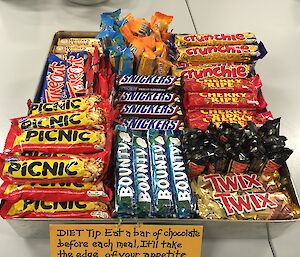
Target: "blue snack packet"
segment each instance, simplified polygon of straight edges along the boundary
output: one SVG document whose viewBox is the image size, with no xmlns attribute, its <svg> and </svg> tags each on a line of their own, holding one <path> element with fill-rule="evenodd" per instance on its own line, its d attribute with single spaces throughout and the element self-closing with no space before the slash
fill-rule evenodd
<svg viewBox="0 0 300 257">
<path fill-rule="evenodd" d="M 109 47 L 109 58 L 112 68 L 113 72 L 117 73 L 119 70 L 120 63 L 120 59 L 122 54 L 121 47 L 119 46 L 111 46 L 113 47 Z"/>
<path fill-rule="evenodd" d="M 136 197 L 135 182 L 133 162 L 133 152 L 132 135 L 132 131 L 123 126 L 117 125 L 116 128 L 117 135 L 116 136 L 116 158 L 115 156 L 116 164 L 116 179 L 115 186 L 116 190 L 115 199 L 115 206 L 116 214 L 121 217 L 131 217 L 135 215 L 136 203 Z"/>
<path fill-rule="evenodd" d="M 146 133 L 139 131 L 133 131 L 133 144 L 134 152 L 133 157 L 136 182 L 137 204 L 137 209 L 136 209 L 138 217 L 151 217 L 153 210 L 153 199 L 152 184 L 151 165 L 149 153 L 149 148 L 147 140 Z"/>
<path fill-rule="evenodd" d="M 171 180 L 168 169 L 168 162 L 166 150 L 166 145 L 164 131 L 150 130 L 148 132 L 148 140 L 150 145 L 151 155 L 151 165 L 153 177 L 153 186 L 154 208 L 154 212 L 157 217 L 173 217 L 174 211 L 172 192 Z"/>
<path fill-rule="evenodd" d="M 133 73 L 134 56 L 130 49 L 126 47 L 126 48 L 123 49 L 122 54 L 120 59 L 120 63 L 118 75 L 120 76 L 127 75 L 132 75 Z"/>
<path fill-rule="evenodd" d="M 40 99 L 39 99 L 41 103 L 48 103 L 55 102 L 60 100 L 63 93 L 63 90 L 65 85 L 65 81 L 66 65 L 65 61 L 53 54 L 50 54 L 47 61 L 48 64 L 47 73 L 46 73 L 42 89 L 40 96 Z"/>
<path fill-rule="evenodd" d="M 166 130 L 166 141 L 168 157 L 169 170 L 172 178 L 173 192 L 176 215 L 179 218 L 189 218 L 193 217 L 195 208 L 194 200 L 191 188 L 188 177 L 187 178 L 186 168 L 183 155 L 182 146 L 181 140 L 180 140 L 182 133 L 181 131 Z"/>
</svg>

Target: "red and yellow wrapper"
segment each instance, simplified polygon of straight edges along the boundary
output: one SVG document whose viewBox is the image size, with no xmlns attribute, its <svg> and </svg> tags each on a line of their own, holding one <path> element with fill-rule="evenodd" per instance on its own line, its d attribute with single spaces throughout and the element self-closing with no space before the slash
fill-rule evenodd
<svg viewBox="0 0 300 257">
<path fill-rule="evenodd" d="M 184 68 L 172 68 L 172 75 L 180 77 L 181 76 L 187 80 L 192 79 L 196 79 L 213 78 L 211 77 L 220 78 L 244 78 L 251 77 L 254 72 L 254 65 L 250 64 L 206 64 L 208 65 L 192 66 L 188 66 Z"/>
<path fill-rule="evenodd" d="M 105 100 L 96 107 L 90 108 L 83 110 L 54 114 L 42 115 L 30 116 L 12 119 L 12 123 L 16 123 L 19 128 L 23 130 L 34 129 L 46 129 L 44 128 L 61 129 L 69 128 L 84 129 L 89 128 L 100 129 L 104 130 L 110 122 L 110 104 L 108 100 Z"/>
<path fill-rule="evenodd" d="M 109 158 L 108 152 L 101 152 L 93 155 L 89 155 L 46 157 L 27 157 L 25 156 L 13 157 L 2 155 L 0 161 L 1 177 L 4 181 L 8 181 L 16 183 L 49 183 L 72 182 L 88 182 L 95 181 L 101 178 L 103 178 L 107 169 Z"/>
<path fill-rule="evenodd" d="M 6 200 L 15 202 L 20 200 L 49 201 L 57 202 L 58 201 L 96 201 L 107 202 L 111 201 L 112 197 L 112 192 L 110 188 L 102 182 L 96 184 L 88 182 L 82 183 L 75 182 L 73 183 L 60 183 L 38 184 L 34 183 L 28 184 L 11 184 L 8 182 L 4 182 L 0 188 L 0 198 Z"/>
<path fill-rule="evenodd" d="M 52 103 L 32 103 L 29 108 L 28 115 L 33 116 L 37 115 L 50 114 L 69 112 L 80 110 L 86 110 L 86 109 L 95 107 L 104 100 L 103 99 L 100 95 L 91 95 L 89 96 L 79 97 L 62 100 Z"/>
<path fill-rule="evenodd" d="M 24 131 L 16 126 L 17 125 L 13 123 L 6 139 L 5 150 L 6 153 L 20 153 L 26 151 L 36 151 L 50 153 L 69 153 L 73 154 L 86 153 L 93 153 L 109 149 L 112 138 L 112 131 L 108 130 L 106 133 L 100 130 L 87 130 L 65 129 L 35 129 Z"/>
<path fill-rule="evenodd" d="M 267 53 L 262 43 L 256 45 L 227 45 L 205 46 L 196 46 L 185 48 L 177 48 L 177 62 L 182 62 L 187 63 L 191 65 L 196 65 L 208 63 L 250 63 L 256 60 L 263 58 Z"/>
<path fill-rule="evenodd" d="M 270 111 L 265 111 L 267 112 L 257 113 L 256 111 L 252 111 L 244 109 L 210 109 L 202 110 L 204 109 L 194 110 L 187 110 L 186 117 L 186 121 L 189 128 L 198 128 L 205 131 L 211 121 L 218 126 L 225 122 L 233 123 L 237 123 L 244 127 L 250 121 L 254 122 L 257 126 L 262 125 L 268 120 L 274 119 Z"/>
<path fill-rule="evenodd" d="M 176 34 L 175 37 L 175 43 L 176 47 L 184 47 L 197 46 L 220 45 L 237 45 L 256 44 L 257 42 L 256 37 L 253 33 L 249 32 L 245 33 L 225 34 Z"/>
<path fill-rule="evenodd" d="M 111 218 L 111 212 L 110 208 L 106 203 L 100 202 L 71 201 L 59 202 L 44 201 L 22 200 L 16 201 L 18 202 L 5 201 L 1 209 L 1 214 L 2 218 L 6 219 L 17 218 Z"/>
<path fill-rule="evenodd" d="M 249 93 L 201 93 L 187 92 L 185 99 L 185 107 L 189 109 L 197 108 L 202 109 L 239 109 L 258 110 L 262 110 L 266 108 L 267 104 L 263 98 L 261 94 Z"/>
<path fill-rule="evenodd" d="M 221 92 L 230 93 L 258 93 L 258 92 L 262 86 L 262 84 L 258 74 L 254 76 L 249 78 L 212 78 L 196 79 L 184 80 L 184 90 L 187 92 L 196 92 L 217 93 Z"/>
</svg>

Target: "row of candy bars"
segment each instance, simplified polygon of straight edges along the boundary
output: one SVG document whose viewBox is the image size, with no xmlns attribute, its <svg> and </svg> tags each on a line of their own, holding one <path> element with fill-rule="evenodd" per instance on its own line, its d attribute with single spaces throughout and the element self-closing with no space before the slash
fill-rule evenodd
<svg viewBox="0 0 300 257">
<path fill-rule="evenodd" d="M 102 51 L 102 47 L 99 40 L 94 38 L 59 38 L 57 43 L 52 52 L 48 57 L 46 67 L 43 84 L 35 98 L 34 102 L 40 102 L 47 103 L 54 102 L 65 99 L 95 94 L 99 94 L 106 98 L 109 96 L 114 84 L 115 76 L 112 72 L 110 62 L 104 58 Z M 63 48 L 63 53 L 57 49 Z"/>
<path fill-rule="evenodd" d="M 181 143 L 180 136 L 182 132 L 166 130 L 168 131 L 149 130 L 146 132 L 131 130 L 125 127 L 118 125 L 116 129 L 117 130 L 115 160 L 116 180 L 115 207 L 116 215 L 122 217 L 131 217 L 135 216 L 142 217 L 168 217 L 191 218 L 194 214 L 194 205 L 192 192 L 186 172 Z"/>
<path fill-rule="evenodd" d="M 133 75 L 129 76 L 125 75 L 120 78 L 116 88 L 116 105 L 119 110 L 120 116 L 120 123 L 132 129 L 142 130 L 155 129 L 163 130 L 167 129 L 172 130 L 183 129 L 184 125 L 183 118 L 182 90 L 181 79 L 171 76 L 145 76 Z"/>
<path fill-rule="evenodd" d="M 49 103 L 32 103 L 28 112 L 28 116 L 12 119 L 12 125 L 6 140 L 5 149 L 0 161 L 1 178 L 5 181 L 0 190 L 0 197 L 4 200 L 1 209 L 2 218 L 31 217 L 39 217 L 90 218 L 94 217 L 107 218 L 111 217 L 111 207 L 112 191 L 106 181 L 111 149 L 112 133 L 110 126 L 111 113 L 110 102 L 99 95 L 89 95 L 80 97 L 67 99 Z"/>
<path fill-rule="evenodd" d="M 245 125 L 248 120 L 262 124 L 267 120 L 272 118 L 271 113 L 266 111 L 267 104 L 262 95 L 261 90 L 262 84 L 258 74 L 255 74 L 254 67 L 255 61 L 265 56 L 267 52 L 262 43 L 257 43 L 256 36 L 252 33 L 239 33 L 235 34 L 217 34 L 213 35 L 205 34 L 183 35 L 174 35 L 170 39 L 169 43 L 175 52 L 174 56 L 177 66 L 173 74 L 184 76 L 184 85 L 185 93 L 184 104 L 186 111 L 186 121 L 189 127 L 196 127 L 204 129 L 207 127 L 209 122 L 217 122 L 217 124 L 224 122 L 229 122 L 233 120 L 241 125 Z"/>
</svg>

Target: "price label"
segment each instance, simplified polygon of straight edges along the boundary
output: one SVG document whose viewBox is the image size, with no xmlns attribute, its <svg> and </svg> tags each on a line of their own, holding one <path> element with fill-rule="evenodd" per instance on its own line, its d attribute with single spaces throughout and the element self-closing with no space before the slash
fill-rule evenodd
<svg viewBox="0 0 300 257">
<path fill-rule="evenodd" d="M 50 245 L 51 257 L 201 257 L 202 236 L 203 227 L 190 225 L 148 225 L 126 224 L 122 225 L 110 224 L 52 224 L 50 227 Z"/>
</svg>

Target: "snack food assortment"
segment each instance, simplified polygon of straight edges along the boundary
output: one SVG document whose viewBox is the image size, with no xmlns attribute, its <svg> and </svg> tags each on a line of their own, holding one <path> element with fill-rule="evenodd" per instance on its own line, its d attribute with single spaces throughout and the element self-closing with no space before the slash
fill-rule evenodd
<svg viewBox="0 0 300 257">
<path fill-rule="evenodd" d="M 173 17 L 156 11 L 148 22 L 145 18 L 135 18 L 131 13 L 121 16 L 121 9 L 100 14 L 100 32 L 94 37 L 74 32 L 64 36 L 56 36 L 47 59 L 41 83 L 33 102 L 28 101 L 28 115 L 11 119 L 11 125 L 0 160 L 0 175 L 4 183 L 0 186 L 1 216 L 6 219 L 25 217 L 30 218 L 188 218 L 240 220 L 244 219 L 260 220 L 300 218 L 299 206 L 292 199 L 286 162 L 293 151 L 286 147 L 286 137 L 280 135 L 280 118 L 274 119 L 262 94 L 262 82 L 255 70 L 255 63 L 268 53 L 253 33 L 211 34 L 171 34 L 168 30 Z"/>
<path fill-rule="evenodd" d="M 113 195 L 110 186 L 109 164 L 113 135 L 111 124 L 113 117 L 113 112 L 109 98 L 113 87 L 115 76 L 112 72 L 110 65 L 101 53 L 102 48 L 99 40 L 88 38 L 59 38 L 54 51 L 61 48 L 66 49 L 64 61 L 54 54 L 50 54 L 47 63 L 48 67 L 43 84 L 37 94 L 33 103 L 29 101 L 28 116 L 11 119 L 11 126 L 0 162 L 1 178 L 5 181 L 0 189 L 0 196 L 3 200 L 1 211 L 2 217 L 7 219 L 20 217 L 43 218 L 47 217 L 74 218 L 111 218 L 111 202 Z M 90 52 L 82 51 L 88 47 Z"/>
<path fill-rule="evenodd" d="M 239 33 L 235 34 L 214 34 L 174 35 L 169 39 L 170 55 L 177 67 L 173 69 L 173 75 L 183 76 L 184 90 L 184 104 L 186 115 L 186 122 L 189 127 L 205 129 L 210 121 L 218 124 L 230 121 L 245 126 L 248 120 L 261 124 L 267 120 L 272 119 L 272 114 L 266 110 L 267 104 L 261 91 L 262 83 L 258 74 L 257 75 L 254 68 L 257 60 L 262 58 L 268 53 L 261 42 L 257 43 L 256 36 L 252 33 Z"/>
</svg>

